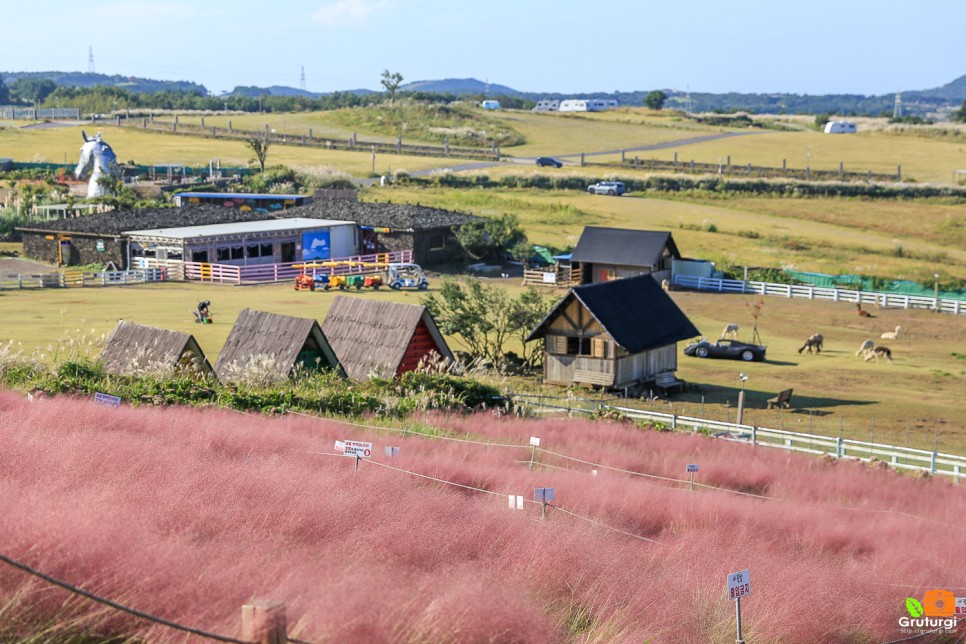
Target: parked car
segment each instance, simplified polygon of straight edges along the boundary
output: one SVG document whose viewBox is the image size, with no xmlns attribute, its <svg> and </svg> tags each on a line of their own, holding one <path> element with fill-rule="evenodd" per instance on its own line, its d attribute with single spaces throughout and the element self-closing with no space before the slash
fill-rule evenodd
<svg viewBox="0 0 966 644">
<path fill-rule="evenodd" d="M 615 196 L 623 195 L 626 191 L 626 187 L 623 182 L 613 181 L 602 181 L 588 186 L 588 192 L 595 194 L 599 194 Z"/>
<path fill-rule="evenodd" d="M 735 340 L 726 339 L 713 342 L 703 340 L 687 345 L 684 350 L 685 355 L 703 358 L 715 358 L 732 359 L 748 361 L 765 361 L 766 346 L 745 343 Z"/>
<path fill-rule="evenodd" d="M 552 167 L 559 168 L 563 166 L 563 162 L 551 157 L 540 157 L 536 159 L 536 165 L 540 167 Z"/>
</svg>

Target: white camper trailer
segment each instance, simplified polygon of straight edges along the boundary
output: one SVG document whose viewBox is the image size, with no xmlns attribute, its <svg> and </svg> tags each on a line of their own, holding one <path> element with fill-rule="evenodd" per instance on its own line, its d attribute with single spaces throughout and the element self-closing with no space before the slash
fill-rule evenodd
<svg viewBox="0 0 966 644">
<path fill-rule="evenodd" d="M 857 126 L 855 122 L 847 121 L 828 121 L 825 126 L 824 132 L 828 134 L 833 133 L 857 133 Z"/>
<path fill-rule="evenodd" d="M 497 110 L 501 108 L 500 102 L 496 100 L 483 100 L 480 105 L 484 109 L 493 110 Z"/>
</svg>

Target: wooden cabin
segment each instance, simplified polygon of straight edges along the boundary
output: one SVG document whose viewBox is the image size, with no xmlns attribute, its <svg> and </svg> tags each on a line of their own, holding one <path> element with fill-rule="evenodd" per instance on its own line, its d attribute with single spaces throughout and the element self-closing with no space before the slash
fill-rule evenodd
<svg viewBox="0 0 966 644">
<path fill-rule="evenodd" d="M 698 330 L 672 300 L 649 275 L 635 277 L 579 286 L 571 289 L 528 337 L 527 341 L 543 338 L 545 343 L 544 378 L 545 383 L 568 385 L 575 383 L 619 388 L 653 380 L 660 373 L 677 371 L 677 342 L 700 336 Z"/>
<path fill-rule="evenodd" d="M 453 361 L 454 357 L 432 317 L 424 306 L 392 302 L 361 297 L 339 295 L 334 298 L 332 305 L 322 325 L 322 330 L 333 348 L 348 376 L 353 379 L 365 379 L 371 376 L 392 377 L 417 369 L 423 360 L 442 359 Z"/>
<path fill-rule="evenodd" d="M 109 337 L 101 355 L 106 372 L 117 375 L 149 375 L 210 376 L 214 371 L 197 342 L 191 334 L 152 327 L 120 319 Z"/>
<path fill-rule="evenodd" d="M 571 256 L 571 262 L 581 284 L 590 284 L 646 274 L 651 276 L 658 283 L 665 279 L 671 280 L 672 260 L 682 258 L 670 232 L 662 231 L 650 231 L 586 226 Z"/>
<path fill-rule="evenodd" d="M 317 321 L 310 319 L 245 309 L 239 315 L 214 366 L 218 378 L 224 383 L 252 378 L 269 378 L 284 379 L 290 377 L 296 369 L 311 371 L 329 368 L 337 370 L 342 376 L 346 375 Z"/>
</svg>

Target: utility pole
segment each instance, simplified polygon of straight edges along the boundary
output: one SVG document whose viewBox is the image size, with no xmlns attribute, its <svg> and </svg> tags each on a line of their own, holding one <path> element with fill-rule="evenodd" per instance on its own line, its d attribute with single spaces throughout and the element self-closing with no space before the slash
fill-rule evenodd
<svg viewBox="0 0 966 644">
<path fill-rule="evenodd" d="M 93 55 L 92 48 L 93 47 L 89 46 L 89 50 L 88 65 L 87 73 L 91 74 L 95 73 L 94 60 Z"/>
</svg>

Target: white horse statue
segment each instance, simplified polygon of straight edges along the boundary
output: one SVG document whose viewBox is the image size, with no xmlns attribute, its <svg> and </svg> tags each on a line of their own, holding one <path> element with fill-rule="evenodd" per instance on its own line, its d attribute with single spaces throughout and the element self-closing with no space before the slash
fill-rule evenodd
<svg viewBox="0 0 966 644">
<path fill-rule="evenodd" d="M 94 138 L 89 138 L 83 130 L 82 135 L 85 142 L 80 149 L 80 159 L 75 170 L 75 176 L 80 179 L 89 166 L 93 165 L 89 182 L 87 198 L 102 196 L 107 193 L 97 181 L 105 174 L 114 175 L 117 170 L 115 154 L 110 146 L 102 140 L 100 131 Z"/>
</svg>

